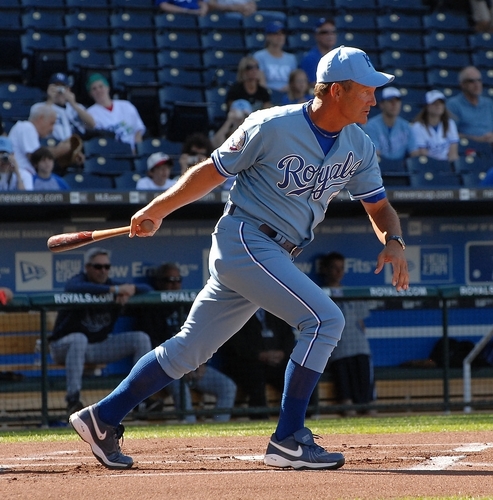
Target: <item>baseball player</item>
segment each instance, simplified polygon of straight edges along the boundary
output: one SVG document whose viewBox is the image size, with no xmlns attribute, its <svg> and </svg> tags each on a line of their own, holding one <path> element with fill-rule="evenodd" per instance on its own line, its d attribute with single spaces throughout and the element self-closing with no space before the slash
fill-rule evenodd
<svg viewBox="0 0 493 500">
<path fill-rule="evenodd" d="M 287 366 L 278 425 L 270 439 L 264 459 L 266 465 L 299 469 L 338 469 L 346 461 L 341 453 L 327 451 L 315 443 L 312 432 L 305 426 L 305 415 L 310 397 L 343 330 L 344 319 L 339 307 L 292 262 L 314 237 L 313 230 L 323 219 L 329 203 L 343 188 L 348 189 L 353 200 L 360 200 L 383 247 L 377 258 L 375 273 L 381 272 L 386 262 L 392 265 L 392 282 L 398 291 L 408 289 L 409 279 L 399 218 L 386 197 L 373 144 L 356 123 L 366 123 L 370 108 L 376 104 L 375 89 L 393 80 L 393 76 L 376 71 L 366 53 L 355 48 L 341 46 L 324 55 L 318 66 L 314 100 L 306 103 L 266 109 L 251 114 L 234 134 L 205 161 L 188 170 L 173 187 L 156 198 L 132 217 L 130 236 L 145 236 L 139 225 L 146 219 L 152 220 L 157 230 L 166 216 L 175 210 L 202 197 L 230 177 L 237 175 L 226 207 L 213 232 L 209 264 L 210 278 L 198 296 L 180 332 L 143 357 L 116 389 L 101 401 L 72 415 L 69 422 L 82 439 L 88 443 L 97 459 L 108 468 L 130 468 L 134 461 L 122 452 L 118 442 L 124 431 L 121 421 L 141 401 L 202 364 L 261 307 L 284 320 L 299 331 L 299 338 Z"/>
</svg>

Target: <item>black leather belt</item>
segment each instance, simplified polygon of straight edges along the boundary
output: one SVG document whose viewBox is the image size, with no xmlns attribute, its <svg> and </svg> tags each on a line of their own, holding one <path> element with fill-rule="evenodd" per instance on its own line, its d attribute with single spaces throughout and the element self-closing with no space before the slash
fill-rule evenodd
<svg viewBox="0 0 493 500">
<path fill-rule="evenodd" d="M 298 256 L 302 251 L 303 249 L 298 247 L 293 243 L 287 240 L 276 231 L 266 224 L 264 223 L 259 226 L 259 230 L 265 234 L 272 239 L 285 250 L 294 258 Z M 228 215 L 233 215 L 237 206 L 232 203 L 228 203 L 225 208 L 225 213 Z"/>
</svg>

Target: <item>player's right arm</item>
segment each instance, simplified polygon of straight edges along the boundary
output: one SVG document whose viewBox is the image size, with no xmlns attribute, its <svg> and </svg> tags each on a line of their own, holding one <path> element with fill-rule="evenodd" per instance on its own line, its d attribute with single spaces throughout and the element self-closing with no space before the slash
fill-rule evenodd
<svg viewBox="0 0 493 500">
<path fill-rule="evenodd" d="M 216 168 L 212 160 L 210 158 L 188 169 L 173 186 L 152 200 L 147 206 L 135 213 L 131 220 L 131 227 L 129 236 L 152 236 L 160 226 L 163 218 L 179 208 L 189 204 L 200 199 L 225 181 L 226 177 L 222 176 Z M 139 224 L 146 219 L 150 219 L 154 223 L 154 227 L 153 231 L 146 233 L 140 232 Z"/>
</svg>

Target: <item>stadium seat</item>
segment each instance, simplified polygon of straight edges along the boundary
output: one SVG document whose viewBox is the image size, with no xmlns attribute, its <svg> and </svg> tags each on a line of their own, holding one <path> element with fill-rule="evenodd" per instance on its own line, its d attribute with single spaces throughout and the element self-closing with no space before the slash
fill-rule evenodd
<svg viewBox="0 0 493 500">
<path fill-rule="evenodd" d="M 421 109 L 422 105 L 418 103 L 408 102 L 404 101 L 402 104 L 402 107 L 400 116 L 410 122 L 412 122 Z"/>
<path fill-rule="evenodd" d="M 266 10 L 274 10 L 283 11 L 287 10 L 286 0 L 257 0 L 257 9 L 261 11 Z"/>
<path fill-rule="evenodd" d="M 133 51 L 138 50 L 145 50 L 150 51 L 155 50 L 155 39 L 153 31 L 145 31 L 131 30 L 127 29 L 127 30 L 115 33 L 110 36 L 111 47 L 116 50 L 129 50 Z"/>
<path fill-rule="evenodd" d="M 204 66 L 208 68 L 213 67 L 224 67 L 233 69 L 237 68 L 239 62 L 243 54 L 240 54 L 236 51 L 223 50 L 217 49 L 206 49 L 203 53 L 203 58 Z"/>
<path fill-rule="evenodd" d="M 22 7 L 28 9 L 63 9 L 65 6 L 65 0 L 21 0 L 20 2 Z"/>
<path fill-rule="evenodd" d="M 126 10 L 122 12 L 113 12 L 109 18 L 109 23 L 112 28 L 116 30 L 144 30 L 151 33 L 154 29 L 154 20 L 155 14 L 152 12 L 142 12 Z"/>
<path fill-rule="evenodd" d="M 414 1 L 416 0 L 377 0 L 378 5 L 382 11 L 387 11 L 396 13 L 401 12 L 414 13 L 418 12 L 427 13 L 428 7 L 419 2 Z"/>
<path fill-rule="evenodd" d="M 27 120 L 29 116 L 31 107 L 33 103 L 28 101 L 16 100 L 11 101 L 7 100 L 2 100 L 0 107 L 0 116 L 4 119 L 14 122 L 21 120 Z"/>
<path fill-rule="evenodd" d="M 430 87 L 437 89 L 448 88 L 449 92 L 446 94 L 456 93 L 460 87 L 458 79 L 459 70 L 452 68 L 433 68 L 427 71 L 427 79 Z"/>
<path fill-rule="evenodd" d="M 386 68 L 385 65 L 382 69 L 389 72 L 395 76 L 400 85 L 410 88 L 428 88 L 427 72 L 423 69 L 401 68 Z"/>
<path fill-rule="evenodd" d="M 458 33 L 443 31 L 432 30 L 431 32 L 423 37 L 424 43 L 426 49 L 441 49 L 445 50 L 456 49 L 468 49 L 468 35 L 464 33 Z"/>
<path fill-rule="evenodd" d="M 377 37 L 378 43 L 381 50 L 411 50 L 420 51 L 424 49 L 423 37 L 418 34 L 398 31 L 386 31 L 384 32 L 380 32 Z"/>
<path fill-rule="evenodd" d="M 82 10 L 84 11 L 72 12 L 65 15 L 65 24 L 68 29 L 74 30 L 78 29 L 80 30 L 93 31 L 102 30 L 100 29 L 108 30 L 110 27 L 108 16 L 100 14 L 102 12 L 91 10 Z"/>
<path fill-rule="evenodd" d="M 124 50 L 118 49 L 113 52 L 113 60 L 114 64 L 117 69 L 121 67 L 125 68 L 129 67 L 150 70 L 157 68 L 157 63 L 155 53 L 151 51 L 135 50 Z"/>
<path fill-rule="evenodd" d="M 289 34 L 287 38 L 287 46 L 290 51 L 296 52 L 303 51 L 307 51 L 311 49 L 315 44 L 314 30 L 309 31 L 299 31 L 293 34 Z M 256 50 L 263 48 L 263 45 L 257 48 Z M 251 49 L 250 45 L 248 48 Z"/>
<path fill-rule="evenodd" d="M 279 21 L 285 24 L 286 20 L 286 14 L 283 12 L 268 11 L 268 12 L 257 11 L 256 13 L 249 16 L 243 17 L 243 27 L 248 31 L 252 31 L 254 30 L 264 32 L 266 25 L 270 22 L 275 21 Z"/>
<path fill-rule="evenodd" d="M 106 51 L 102 51 L 85 49 L 75 49 L 77 50 L 72 50 L 67 53 L 67 66 L 70 72 L 79 73 L 85 83 L 87 72 L 100 72 L 109 77 L 109 73 L 113 67 L 113 60 L 110 52 Z"/>
<path fill-rule="evenodd" d="M 407 174 L 408 172 L 407 165 L 404 159 L 391 159 L 383 157 L 379 157 L 379 160 L 378 160 L 380 168 L 382 174 Z"/>
<path fill-rule="evenodd" d="M 23 28 L 52 33 L 60 33 L 65 30 L 64 21 L 64 10 L 49 10 L 37 9 L 35 10 L 31 10 L 22 14 L 21 19 Z"/>
<path fill-rule="evenodd" d="M 286 0 L 286 6 L 289 12 L 315 12 L 319 17 L 323 15 L 327 15 L 330 10 L 334 9 L 334 4 L 333 0 Z"/>
<path fill-rule="evenodd" d="M 206 88 L 223 87 L 228 87 L 232 85 L 236 81 L 237 77 L 237 72 L 235 69 L 213 68 L 202 71 L 202 77 Z"/>
<path fill-rule="evenodd" d="M 302 13 L 292 14 L 288 15 L 286 24 L 288 32 L 302 31 L 309 32 L 313 32 L 320 18 L 319 14 L 311 14 L 303 10 Z"/>
<path fill-rule="evenodd" d="M 176 103 L 204 102 L 205 100 L 203 91 L 201 89 L 193 88 L 186 88 L 182 86 L 167 86 L 159 89 L 159 100 L 161 108 L 165 109 Z"/>
<path fill-rule="evenodd" d="M 376 29 L 375 17 L 366 15 L 361 12 L 356 12 L 354 13 L 340 14 L 335 17 L 335 23 L 338 30 L 347 31 L 358 31 L 356 30 L 365 31 L 372 31 Z"/>
<path fill-rule="evenodd" d="M 372 30 L 364 31 L 351 31 L 339 30 L 338 37 L 338 41 L 342 44 L 347 46 L 351 46 L 360 48 L 366 52 L 367 54 L 372 51 L 378 51 L 379 49 L 376 32 L 372 32 Z"/>
<path fill-rule="evenodd" d="M 434 29 L 442 31 L 461 32 L 470 32 L 468 16 L 461 13 L 450 11 L 438 11 L 423 16 L 423 23 L 424 27 L 430 30 Z"/>
<path fill-rule="evenodd" d="M 410 184 L 410 174 L 405 173 L 382 172 L 382 179 L 384 187 L 408 187 Z"/>
<path fill-rule="evenodd" d="M 461 172 L 460 174 L 462 181 L 462 186 L 470 188 L 476 188 L 481 187 L 481 183 L 486 176 L 486 172 Z"/>
<path fill-rule="evenodd" d="M 115 188 L 118 190 L 132 190 L 136 189 L 136 182 L 143 176 L 138 172 L 126 172 L 114 177 Z"/>
<path fill-rule="evenodd" d="M 489 33 L 475 33 L 469 35 L 469 44 L 473 52 L 479 49 L 493 50 L 493 34 Z"/>
<path fill-rule="evenodd" d="M 108 47 L 110 46 L 109 32 L 105 31 L 89 32 L 82 30 L 77 30 L 75 31 L 71 31 L 64 36 L 66 49 L 69 50 L 80 50 L 84 49 L 89 50 L 96 50 Z"/>
<path fill-rule="evenodd" d="M 160 50 L 169 50 L 173 49 L 182 50 L 186 50 L 192 48 L 196 49 L 201 46 L 201 41 L 199 32 L 195 30 L 193 31 L 179 31 L 181 30 L 171 31 L 169 30 L 162 33 L 156 33 L 155 38 L 156 48 Z"/>
<path fill-rule="evenodd" d="M 201 47 L 206 50 L 221 50 L 225 48 L 229 50 L 237 50 L 243 52 L 247 51 L 244 37 L 242 32 L 232 32 L 215 30 L 201 35 Z"/>
<path fill-rule="evenodd" d="M 38 87 L 27 86 L 16 82 L 12 82 L 10 83 L 0 83 L 0 101 L 19 101 L 17 100 L 27 101 L 33 103 L 40 102 L 46 99 L 46 92 Z"/>
<path fill-rule="evenodd" d="M 334 7 L 339 11 L 345 12 L 364 11 L 371 15 L 372 11 L 376 12 L 379 8 L 377 0 L 334 0 Z"/>
<path fill-rule="evenodd" d="M 202 77 L 202 71 L 188 70 L 177 67 L 171 67 L 169 68 L 165 68 L 158 70 L 157 75 L 158 82 L 167 86 L 178 86 L 198 88 L 203 87 L 204 83 Z"/>
<path fill-rule="evenodd" d="M 71 189 L 75 191 L 80 190 L 97 190 L 104 191 L 113 189 L 113 182 L 111 177 L 103 176 L 87 173 L 68 173 L 63 176 L 63 179 L 67 182 Z"/>
<path fill-rule="evenodd" d="M 265 46 L 265 36 L 263 32 L 258 31 L 256 32 L 249 33 L 245 35 L 245 44 L 247 51 L 254 52 L 258 50 L 262 50 Z M 288 41 L 287 39 L 288 46 L 291 50 L 291 37 L 297 37 L 300 35 L 296 34 L 294 35 L 288 35 Z M 303 36 L 306 33 L 302 33 Z"/>
<path fill-rule="evenodd" d="M 450 173 L 454 171 L 454 165 L 447 160 L 439 160 L 425 156 L 414 156 L 416 157 L 411 157 L 406 160 L 407 168 L 410 173 L 421 173 L 432 172 L 436 173 L 439 172 Z"/>
<path fill-rule="evenodd" d="M 227 13 L 213 11 L 206 15 L 198 17 L 198 26 L 201 31 L 217 30 L 222 31 L 230 31 L 232 30 L 240 32 L 243 28 L 243 24 L 240 16 L 234 16 Z"/>
<path fill-rule="evenodd" d="M 157 63 L 159 68 L 170 67 L 176 67 L 194 69 L 202 68 L 203 64 L 201 54 L 198 52 L 191 52 L 184 50 L 178 50 L 175 49 L 171 50 L 165 50 L 157 52 Z"/>
<path fill-rule="evenodd" d="M 487 158 L 488 160 L 493 158 L 493 151 L 491 143 L 476 141 L 462 137 L 459 143 L 459 155 L 462 156 L 469 155 L 473 154 L 480 158 Z"/>
<path fill-rule="evenodd" d="M 66 7 L 70 10 L 84 10 L 88 9 L 92 10 L 99 9 L 109 9 L 110 7 L 105 0 L 65 0 Z"/>
<path fill-rule="evenodd" d="M 472 52 L 471 56 L 473 65 L 477 67 L 478 69 L 482 70 L 486 70 L 491 68 L 493 64 L 493 49 L 490 50 L 481 49 Z"/>
<path fill-rule="evenodd" d="M 147 157 L 156 152 L 163 152 L 171 156 L 179 156 L 182 151 L 182 143 L 170 141 L 165 138 L 157 137 L 153 137 L 144 139 L 141 143 L 137 143 L 136 148 L 138 156 L 143 158 L 147 161 Z M 147 169 L 146 165 L 144 170 Z M 137 167 L 136 170 L 140 171 Z"/>
<path fill-rule="evenodd" d="M 453 173 L 438 172 L 432 171 L 427 171 L 425 172 L 414 172 L 410 173 L 410 186 L 416 188 L 443 188 L 460 187 L 462 184 L 462 180 L 461 175 Z"/>
<path fill-rule="evenodd" d="M 415 69 L 424 69 L 425 65 L 423 55 L 421 52 L 398 50 L 383 50 L 380 54 L 380 62 L 382 66 L 388 69 L 392 68 Z"/>
<path fill-rule="evenodd" d="M 154 16 L 154 20 L 156 28 L 170 29 L 177 30 L 193 30 L 197 31 L 198 25 L 196 16 L 184 14 L 161 13 Z"/>
<path fill-rule="evenodd" d="M 124 172 L 133 171 L 133 162 L 131 159 L 111 158 L 107 158 L 103 156 L 93 156 L 93 157 L 86 159 L 84 163 L 84 173 L 113 176 L 119 175 Z"/>
<path fill-rule="evenodd" d="M 127 143 L 122 142 L 112 138 L 102 137 L 95 137 L 84 142 L 84 152 L 87 158 L 90 158 L 96 156 L 103 156 L 109 158 L 133 158 L 134 156 L 131 146 Z"/>
<path fill-rule="evenodd" d="M 471 59 L 468 51 L 460 51 L 456 49 L 451 49 L 449 50 L 430 50 L 425 53 L 425 61 L 428 67 L 449 68 L 455 68 L 460 69 L 471 64 Z"/>
<path fill-rule="evenodd" d="M 459 156 L 459 159 L 457 163 L 457 172 L 463 174 L 469 173 L 474 174 L 477 178 L 484 177 L 486 173 L 493 165 L 493 159 L 490 154 L 490 156 L 481 156 L 477 154 L 464 154 Z M 491 145 L 490 150 L 491 152 Z"/>
<path fill-rule="evenodd" d="M 422 16 L 415 14 L 404 14 L 392 12 L 392 13 L 377 15 L 376 20 L 377 27 L 380 29 L 382 33 L 387 31 L 394 32 L 401 32 L 412 31 L 420 34 L 423 31 Z"/>
</svg>

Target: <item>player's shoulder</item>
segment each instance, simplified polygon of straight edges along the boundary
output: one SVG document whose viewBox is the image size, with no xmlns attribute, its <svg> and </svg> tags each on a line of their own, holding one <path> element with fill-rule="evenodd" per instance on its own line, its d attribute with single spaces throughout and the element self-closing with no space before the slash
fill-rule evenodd
<svg viewBox="0 0 493 500">
<path fill-rule="evenodd" d="M 276 127 L 279 121 L 294 117 L 303 116 L 303 108 L 304 104 L 293 104 L 291 105 L 276 106 L 256 111 L 250 114 L 247 120 L 261 124 L 265 124 L 271 122 L 275 122 Z"/>
</svg>

